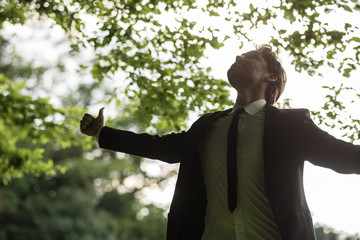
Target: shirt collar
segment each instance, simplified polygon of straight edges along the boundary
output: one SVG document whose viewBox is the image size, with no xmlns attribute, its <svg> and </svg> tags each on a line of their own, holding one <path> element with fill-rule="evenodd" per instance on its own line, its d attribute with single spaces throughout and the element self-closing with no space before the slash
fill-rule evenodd
<svg viewBox="0 0 360 240">
<path fill-rule="evenodd" d="M 231 113 L 233 113 L 236 109 L 241 108 L 243 107 L 248 114 L 253 115 L 257 113 L 261 110 L 263 109 L 266 104 L 266 100 L 265 99 L 261 99 L 250 103 L 244 106 L 239 105 L 241 104 L 236 103 L 232 109 Z"/>
</svg>

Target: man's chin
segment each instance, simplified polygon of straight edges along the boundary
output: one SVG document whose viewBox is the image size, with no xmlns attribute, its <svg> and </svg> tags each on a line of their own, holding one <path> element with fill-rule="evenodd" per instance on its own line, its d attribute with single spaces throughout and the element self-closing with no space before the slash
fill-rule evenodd
<svg viewBox="0 0 360 240">
<path fill-rule="evenodd" d="M 233 64 L 229 69 L 227 72 L 227 76 L 230 82 L 230 79 L 237 79 L 246 77 L 246 72 L 242 69 L 238 67 Z"/>
<path fill-rule="evenodd" d="M 228 81 L 233 88 L 237 89 L 239 86 L 240 80 L 239 78 L 232 75 L 228 75 Z"/>
</svg>

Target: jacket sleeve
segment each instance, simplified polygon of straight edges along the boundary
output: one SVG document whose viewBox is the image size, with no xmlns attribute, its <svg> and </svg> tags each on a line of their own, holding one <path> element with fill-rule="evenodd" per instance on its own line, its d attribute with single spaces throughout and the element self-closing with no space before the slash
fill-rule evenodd
<svg viewBox="0 0 360 240">
<path fill-rule="evenodd" d="M 98 142 L 100 147 L 106 149 L 130 154 L 148 158 L 161 160 L 165 162 L 171 163 L 175 163 L 180 162 L 183 153 L 182 153 L 187 133 L 183 131 L 184 132 L 178 133 L 173 133 L 166 135 L 162 136 L 146 134 L 146 133 L 137 134 L 133 132 L 116 129 L 105 126 L 102 129 L 100 133 Z"/>
<path fill-rule="evenodd" d="M 310 117 L 308 109 L 304 118 L 303 119 L 300 136 L 300 144 L 304 154 L 305 159 L 316 165 L 326 167 L 340 173 L 355 173 L 360 174 L 360 146 L 337 139 L 321 129 L 314 124 Z"/>
</svg>

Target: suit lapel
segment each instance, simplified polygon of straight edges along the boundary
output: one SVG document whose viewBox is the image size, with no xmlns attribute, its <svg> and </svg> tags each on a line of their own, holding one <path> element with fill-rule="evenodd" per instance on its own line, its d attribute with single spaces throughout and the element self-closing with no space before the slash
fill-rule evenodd
<svg viewBox="0 0 360 240">
<path fill-rule="evenodd" d="M 210 123 L 217 120 L 218 119 L 226 115 L 231 112 L 231 108 L 224 111 L 222 111 L 216 112 L 212 114 L 207 118 L 205 119 L 203 124 L 201 126 L 199 130 L 199 134 L 201 135 L 204 130 L 205 130 L 209 123 Z"/>
<path fill-rule="evenodd" d="M 276 136 L 277 126 L 279 114 L 279 109 L 268 104 L 266 104 L 265 116 L 264 129 L 263 145 L 264 157 L 264 162 L 266 161 L 269 154 L 273 150 L 271 147 L 272 143 L 277 140 L 275 140 Z"/>
<path fill-rule="evenodd" d="M 208 116 L 203 116 L 203 118 L 196 129 L 195 128 L 193 134 L 192 132 L 191 142 L 189 146 L 195 147 L 196 148 L 200 140 L 200 138 L 202 134 L 206 129 L 209 124 L 214 121 L 228 114 L 232 110 L 231 108 L 224 111 L 220 111 L 210 114 L 206 115 Z"/>
<path fill-rule="evenodd" d="M 269 198 L 272 198 L 268 195 L 271 195 L 271 188 L 269 178 L 274 167 L 276 168 L 276 166 L 273 166 L 274 159 L 273 158 L 276 148 L 275 144 L 278 140 L 278 136 L 277 132 L 278 130 L 279 116 L 279 109 L 278 109 L 268 104 L 266 105 L 265 116 L 264 128 L 263 147 L 263 156 L 264 168 L 265 186 L 266 192 Z"/>
</svg>

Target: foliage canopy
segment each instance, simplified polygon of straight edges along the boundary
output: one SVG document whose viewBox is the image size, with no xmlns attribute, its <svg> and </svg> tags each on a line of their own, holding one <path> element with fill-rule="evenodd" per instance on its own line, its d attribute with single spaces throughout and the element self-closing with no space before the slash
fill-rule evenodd
<svg viewBox="0 0 360 240">
<path fill-rule="evenodd" d="M 239 2 L 231 0 L 214 1 L 174 0 L 131 0 L 127 1 L 85 0 L 78 1 L 70 0 L 49 1 L 39 0 L 26 1 L 22 0 L 8 0 L 0 2 L 0 30 L 6 25 L 24 24 L 42 18 L 63 29 L 71 43 L 73 54 L 89 48 L 95 53 L 95 57 L 85 65 L 80 65 L 81 69 L 89 69 L 93 77 L 101 82 L 105 79 L 113 79 L 114 87 L 107 100 L 130 106 L 130 112 L 143 127 L 153 126 L 159 131 L 180 130 L 185 124 L 190 112 L 201 113 L 210 109 L 223 108 L 232 104 L 229 98 L 228 83 L 212 76 L 210 68 L 204 67 L 202 63 L 207 49 L 221 49 L 229 38 L 237 38 L 241 49 L 243 42 L 253 41 L 252 32 L 269 27 L 273 30 L 269 35 L 268 41 L 276 51 L 282 50 L 292 55 L 294 68 L 299 72 L 306 71 L 311 75 L 320 74 L 322 66 L 335 68 L 347 78 L 359 63 L 360 47 L 359 28 L 358 23 L 350 20 L 334 21 L 329 20 L 336 13 L 358 14 L 360 6 L 356 0 L 337 1 L 333 0 L 321 1 L 304 0 L 300 1 L 278 0 L 280 1 Z M 81 114 L 77 108 L 55 109 L 46 99 L 30 97 L 23 93 L 25 85 L 6 75 L 6 70 L 0 76 L 1 117 L 0 126 L 2 137 L 0 141 L 1 160 L 0 173 L 4 179 L 19 177 L 24 173 L 54 173 L 52 161 L 43 161 L 42 148 L 49 143 L 67 146 L 75 142 L 77 122 Z M 336 99 L 340 90 L 331 88 L 335 95 L 328 96 L 329 101 L 323 108 L 330 120 L 336 120 L 336 114 L 329 112 L 333 109 L 342 110 L 342 103 Z M 352 140 L 357 138 L 359 121 L 354 120 L 351 124 L 343 127 L 350 132 L 346 135 Z M 314 112 L 319 121 L 330 125 L 319 112 Z M 21 148 L 25 141 L 34 144 L 27 148 Z M 219 21 L 222 25 L 211 24 Z M 208 21 L 200 21 L 204 16 Z M 231 33 L 227 32 L 230 25 Z"/>
<path fill-rule="evenodd" d="M 306 0 L 298 1 L 281 0 L 277 1 L 239 2 L 231 0 L 212 1 L 174 0 L 151 0 L 117 1 L 98 0 L 66 1 L 52 1 L 36 0 L 30 1 L 8 0 L 1 3 L 0 27 L 5 23 L 16 24 L 24 24 L 30 17 L 51 19 L 54 24 L 63 28 L 72 43 L 73 50 L 77 51 L 83 47 L 93 49 L 96 54 L 95 61 L 82 68 L 90 66 L 93 77 L 101 81 L 109 78 L 116 82 L 113 93 L 108 100 L 115 100 L 119 104 L 124 101 L 133 104 L 133 113 L 144 126 L 152 125 L 156 127 L 179 130 L 187 118 L 190 111 L 202 112 L 206 110 L 232 105 L 227 90 L 228 84 L 211 76 L 211 69 L 202 66 L 201 61 L 207 48 L 221 49 L 227 39 L 238 37 L 240 49 L 244 41 L 252 41 L 250 32 L 269 26 L 274 30 L 269 36 L 269 42 L 277 51 L 284 50 L 293 57 L 293 65 L 297 71 L 306 71 L 313 76 L 321 66 L 337 68 L 347 78 L 359 63 L 360 45 L 359 28 L 354 21 L 330 21 L 334 13 L 359 13 L 360 5 L 356 0 L 345 0 L 340 2 L 335 0 L 319 1 Z M 221 22 L 223 27 L 212 26 L 209 20 Z M 225 26 L 231 26 L 233 34 L 224 32 Z M 198 20 L 203 17 L 209 19 L 208 24 Z"/>
</svg>

